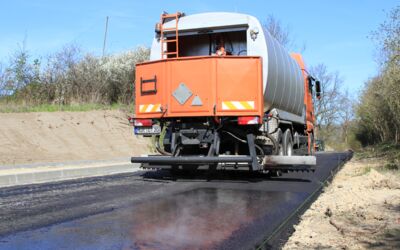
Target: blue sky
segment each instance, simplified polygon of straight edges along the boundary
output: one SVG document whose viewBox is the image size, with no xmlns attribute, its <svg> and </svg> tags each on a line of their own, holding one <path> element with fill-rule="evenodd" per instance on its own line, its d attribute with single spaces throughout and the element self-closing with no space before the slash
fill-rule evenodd
<svg viewBox="0 0 400 250">
<path fill-rule="evenodd" d="M 53 1 L 49 0 L 24 1 L 18 0 L 2 0 L 0 14 L 0 61 L 6 62 L 10 55 L 14 51 L 26 40 L 26 47 L 31 53 L 33 57 L 43 57 L 59 49 L 64 45 L 70 43 L 79 44 L 85 51 L 101 54 L 105 20 L 106 15 L 110 17 L 108 41 L 106 50 L 108 54 L 133 48 L 139 45 L 150 46 L 154 32 L 154 26 L 163 10 L 170 12 L 182 11 L 189 14 L 212 11 L 223 11 L 247 13 L 255 16 L 262 21 L 266 19 L 269 14 L 273 15 L 289 28 L 298 45 L 307 44 L 303 55 L 307 65 L 326 64 L 329 71 L 339 71 L 344 80 L 345 87 L 355 94 L 363 85 L 366 80 L 377 72 L 377 65 L 374 60 L 375 46 L 367 36 L 385 20 L 387 12 L 400 2 L 393 0 L 378 1 L 374 0 L 349 0 L 323 1 L 311 0 L 251 1 L 227 0 L 212 1 L 208 0 L 194 1 L 129 0 L 124 1 L 86 0 Z"/>
</svg>

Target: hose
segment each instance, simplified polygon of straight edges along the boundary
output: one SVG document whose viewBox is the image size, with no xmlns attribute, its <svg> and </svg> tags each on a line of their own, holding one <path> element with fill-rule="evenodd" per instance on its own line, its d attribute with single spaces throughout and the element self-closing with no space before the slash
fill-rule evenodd
<svg viewBox="0 0 400 250">
<path fill-rule="evenodd" d="M 172 156 L 172 154 L 168 152 L 167 152 L 160 147 L 160 142 L 159 144 L 160 137 L 158 134 L 155 138 L 155 146 L 157 151 L 161 154 L 167 156 Z"/>
<path fill-rule="evenodd" d="M 239 141 L 243 143 L 247 143 L 247 141 L 238 137 L 232 133 L 225 130 L 221 131 L 228 134 Z"/>
<path fill-rule="evenodd" d="M 264 151 L 259 145 L 255 144 L 255 147 L 260 151 L 262 156 L 266 156 L 265 155 Z"/>
<path fill-rule="evenodd" d="M 245 48 L 244 50 L 240 50 L 237 54 L 237 56 L 241 56 L 239 55 L 243 52 L 247 52 L 247 50 Z"/>
<path fill-rule="evenodd" d="M 277 155 L 279 150 L 279 145 L 276 139 L 269 133 L 265 133 L 266 137 L 270 139 L 272 142 L 274 146 L 273 145 L 274 150 L 273 151 L 273 155 Z"/>
<path fill-rule="evenodd" d="M 247 141 L 238 137 L 232 133 L 224 130 L 221 132 L 224 132 L 228 134 L 239 141 L 243 143 L 247 144 Z M 264 156 L 265 155 L 263 150 L 259 145 L 255 144 L 255 147 L 260 151 L 262 156 Z"/>
</svg>

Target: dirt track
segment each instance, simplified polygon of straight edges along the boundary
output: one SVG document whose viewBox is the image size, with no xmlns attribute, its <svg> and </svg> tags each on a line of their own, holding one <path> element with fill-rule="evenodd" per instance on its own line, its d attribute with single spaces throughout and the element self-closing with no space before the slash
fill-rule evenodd
<svg viewBox="0 0 400 250">
<path fill-rule="evenodd" d="M 128 122 L 126 114 L 120 111 L 92 111 L 88 112 L 14 113 L 0 113 L 0 165 L 7 165 L 37 162 L 53 162 L 71 160 L 100 160 L 142 154 L 149 150 L 147 140 L 134 136 Z"/>
</svg>

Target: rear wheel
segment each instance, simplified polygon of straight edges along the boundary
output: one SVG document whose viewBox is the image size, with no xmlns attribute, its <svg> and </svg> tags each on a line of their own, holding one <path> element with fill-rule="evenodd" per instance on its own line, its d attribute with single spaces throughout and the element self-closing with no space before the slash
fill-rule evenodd
<svg viewBox="0 0 400 250">
<path fill-rule="evenodd" d="M 285 133 L 283 135 L 283 155 L 292 156 L 293 154 L 293 140 L 292 135 L 290 129 L 286 129 Z"/>
</svg>

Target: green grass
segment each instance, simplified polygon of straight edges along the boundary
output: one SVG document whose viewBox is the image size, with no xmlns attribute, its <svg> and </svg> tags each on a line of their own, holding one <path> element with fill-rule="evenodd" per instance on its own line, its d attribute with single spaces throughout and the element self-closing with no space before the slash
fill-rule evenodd
<svg viewBox="0 0 400 250">
<path fill-rule="evenodd" d="M 386 163 L 383 167 L 383 169 L 387 170 L 388 171 L 398 171 L 400 168 L 399 169 L 399 164 L 397 164 L 394 162 L 388 162 L 390 163 Z"/>
<path fill-rule="evenodd" d="M 364 148 L 355 154 L 356 159 L 378 158 L 384 158 L 390 161 L 399 161 L 400 159 L 400 144 L 383 143 L 381 144 Z"/>
<path fill-rule="evenodd" d="M 80 104 L 62 105 L 51 104 L 31 105 L 11 104 L 9 103 L 5 104 L 0 102 L 0 113 L 10 113 L 33 112 L 54 112 L 61 111 L 78 112 L 96 110 L 115 110 L 120 109 L 128 111 L 133 110 L 133 106 L 131 107 L 125 104 L 116 103 L 111 105 L 107 105 L 91 103 Z"/>
<path fill-rule="evenodd" d="M 389 172 L 392 174 L 400 174 L 400 145 L 398 144 L 383 143 L 381 144 L 365 148 L 360 151 L 355 153 L 355 159 L 359 160 L 364 159 L 377 159 L 381 162 L 380 166 L 373 168 L 380 172 Z M 371 167 L 367 167 L 359 174 L 361 175 L 369 173 L 371 171 Z"/>
<path fill-rule="evenodd" d="M 365 166 L 365 167 L 361 169 L 358 173 L 357 173 L 352 176 L 362 176 L 368 174 L 373 168 L 370 166 Z"/>
<path fill-rule="evenodd" d="M 369 173 L 370 171 L 371 173 L 372 167 L 370 166 L 366 166 L 368 167 L 363 168 L 361 173 L 360 174 L 360 175 L 364 175 Z"/>
</svg>

